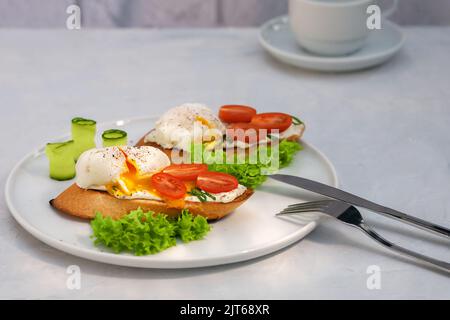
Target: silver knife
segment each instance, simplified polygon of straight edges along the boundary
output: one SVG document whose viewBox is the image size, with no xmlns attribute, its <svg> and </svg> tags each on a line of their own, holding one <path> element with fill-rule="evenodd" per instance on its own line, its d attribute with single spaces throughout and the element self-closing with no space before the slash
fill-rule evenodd
<svg viewBox="0 0 450 320">
<path fill-rule="evenodd" d="M 381 214 L 387 217 L 392 218 L 433 233 L 450 238 L 450 229 L 406 214 L 401 212 L 378 204 L 347 192 L 312 180 L 295 176 L 280 174 L 274 174 L 269 176 L 272 179 L 282 182 L 316 193 L 354 205 L 362 207 Z"/>
</svg>

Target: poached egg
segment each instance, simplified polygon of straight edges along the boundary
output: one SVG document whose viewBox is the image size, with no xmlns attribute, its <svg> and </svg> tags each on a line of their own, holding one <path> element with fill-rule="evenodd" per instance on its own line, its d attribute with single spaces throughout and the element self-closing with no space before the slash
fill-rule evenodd
<svg viewBox="0 0 450 320">
<path fill-rule="evenodd" d="M 166 167 L 170 165 L 170 161 L 166 154 L 160 150 L 151 146 L 133 147 L 126 146 L 124 147 L 111 147 L 88 150 L 81 155 L 76 165 L 76 183 L 80 188 L 106 191 L 117 198 L 126 199 L 132 199 L 136 198 L 160 200 L 161 199 L 155 192 L 149 183 L 150 177 L 154 174 L 161 171 Z"/>
<path fill-rule="evenodd" d="M 149 133 L 145 138 L 144 142 L 151 142 L 156 143 L 165 148 L 170 149 L 174 148 L 186 151 L 190 151 L 192 142 L 197 142 L 212 141 L 222 137 L 226 130 L 224 125 L 214 113 L 205 105 L 197 103 L 186 103 L 169 110 L 157 121 L 154 130 Z"/>
</svg>

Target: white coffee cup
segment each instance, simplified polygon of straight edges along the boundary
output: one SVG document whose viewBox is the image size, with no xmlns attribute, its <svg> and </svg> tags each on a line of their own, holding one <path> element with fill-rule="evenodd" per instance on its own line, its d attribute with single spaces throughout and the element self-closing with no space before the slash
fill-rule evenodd
<svg viewBox="0 0 450 320">
<path fill-rule="evenodd" d="M 290 25 L 298 43 L 305 49 L 315 54 L 327 56 L 340 56 L 352 53 L 362 48 L 366 42 L 370 31 L 367 25 L 367 20 L 369 16 L 367 9 L 371 4 L 376 4 L 376 0 L 289 0 L 289 15 Z M 382 13 L 385 18 L 396 10 L 398 0 L 393 0 L 393 5 Z"/>
</svg>

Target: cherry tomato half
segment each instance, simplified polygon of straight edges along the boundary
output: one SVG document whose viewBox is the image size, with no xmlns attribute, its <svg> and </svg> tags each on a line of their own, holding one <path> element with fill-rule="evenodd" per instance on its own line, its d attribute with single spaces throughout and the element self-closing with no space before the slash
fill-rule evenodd
<svg viewBox="0 0 450 320">
<path fill-rule="evenodd" d="M 163 172 L 171 175 L 184 181 L 194 181 L 201 172 L 204 172 L 208 170 L 208 166 L 205 164 L 172 164 L 164 169 Z"/>
<path fill-rule="evenodd" d="M 225 105 L 220 108 L 219 112 L 219 116 L 220 120 L 227 123 L 246 122 L 250 122 L 253 116 L 257 113 L 255 109 L 251 107 L 242 105 Z"/>
<path fill-rule="evenodd" d="M 217 172 L 203 172 L 198 175 L 196 183 L 197 187 L 207 192 L 215 193 L 226 192 L 232 191 L 238 187 L 238 180 L 233 176 L 225 173 Z"/>
<path fill-rule="evenodd" d="M 183 198 L 186 194 L 186 187 L 183 181 L 169 174 L 165 173 L 157 173 L 151 177 L 151 181 L 153 186 L 156 190 L 158 192 L 163 196 L 173 199 L 178 199 Z"/>
<path fill-rule="evenodd" d="M 253 116 L 251 123 L 255 126 L 261 129 L 266 129 L 270 132 L 277 129 L 281 132 L 285 131 L 287 129 L 291 126 L 292 122 L 292 118 L 290 115 L 282 113 L 261 113 Z"/>
</svg>

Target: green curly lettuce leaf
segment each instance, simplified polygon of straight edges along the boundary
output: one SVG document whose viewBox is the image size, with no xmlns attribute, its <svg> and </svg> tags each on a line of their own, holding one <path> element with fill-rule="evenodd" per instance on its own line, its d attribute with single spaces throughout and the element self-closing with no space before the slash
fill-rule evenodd
<svg viewBox="0 0 450 320">
<path fill-rule="evenodd" d="M 103 217 L 101 213 L 97 213 L 95 217 L 91 222 L 91 227 L 93 231 L 92 239 L 97 246 L 101 245 L 112 249 L 116 254 L 125 251 L 132 252 L 136 255 L 143 255 L 154 254 L 176 245 L 176 239 L 179 238 L 184 242 L 203 239 L 206 234 L 210 231 L 210 227 L 205 218 L 200 216 L 195 217 L 187 210 L 183 210 L 181 215 L 176 219 L 169 219 L 165 214 L 156 214 L 150 211 L 145 213 L 141 208 L 132 211 L 118 220 L 114 220 L 110 217 Z"/>
<path fill-rule="evenodd" d="M 271 171 L 271 162 L 265 162 L 258 159 L 257 163 L 250 163 L 250 162 L 247 156 L 244 163 L 240 164 L 225 164 L 225 160 L 223 164 L 214 163 L 208 165 L 210 171 L 214 171 L 226 173 L 233 175 L 238 179 L 239 183 L 249 188 L 255 188 L 261 185 L 265 181 L 267 176 L 262 173 L 263 169 L 267 171 Z M 278 156 L 279 162 L 279 168 L 281 169 L 290 165 L 298 151 L 302 150 L 302 146 L 298 142 L 294 141 L 282 140 L 279 144 Z M 257 146 L 259 155 L 259 148 L 267 148 L 267 154 L 271 155 L 271 146 Z"/>
<path fill-rule="evenodd" d="M 176 225 L 176 234 L 182 241 L 186 243 L 195 240 L 199 240 L 203 238 L 210 231 L 210 227 L 205 218 L 201 216 L 193 216 L 185 209 L 178 218 Z"/>
<path fill-rule="evenodd" d="M 282 140 L 279 145 L 279 154 L 280 168 L 284 168 L 290 165 L 294 158 L 297 152 L 303 149 L 303 148 L 298 142 L 294 141 Z"/>
</svg>

